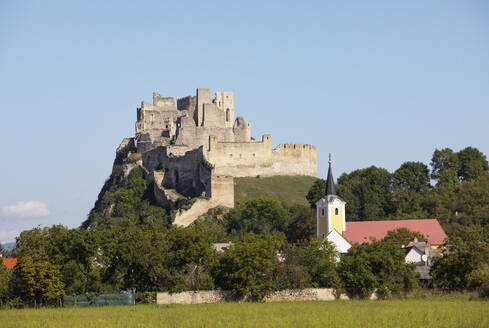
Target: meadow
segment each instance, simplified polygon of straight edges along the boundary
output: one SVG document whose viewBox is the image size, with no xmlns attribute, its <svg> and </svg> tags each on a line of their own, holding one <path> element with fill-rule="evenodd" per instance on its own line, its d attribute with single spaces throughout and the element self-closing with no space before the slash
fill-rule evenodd
<svg viewBox="0 0 489 328">
<path fill-rule="evenodd" d="M 0 327 L 105 327 L 322 327 L 432 327 L 489 327 L 489 301 L 453 296 L 413 299 L 402 299 L 379 301 L 358 300 L 350 301 L 307 302 L 253 303 L 231 303 L 184 305 L 155 305 L 115 306 L 80 308 L 52 308 L 0 310 Z"/>
<path fill-rule="evenodd" d="M 242 203 L 248 200 L 264 197 L 276 199 L 289 205 L 295 204 L 309 206 L 309 204 L 306 199 L 306 196 L 309 190 L 317 178 L 306 176 L 275 176 L 271 177 L 250 177 L 234 178 L 235 187 L 234 190 L 236 203 Z"/>
</svg>

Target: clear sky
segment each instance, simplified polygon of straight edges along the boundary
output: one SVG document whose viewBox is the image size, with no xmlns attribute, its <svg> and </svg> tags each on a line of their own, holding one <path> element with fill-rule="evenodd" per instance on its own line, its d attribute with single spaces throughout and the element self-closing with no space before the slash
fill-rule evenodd
<svg viewBox="0 0 489 328">
<path fill-rule="evenodd" d="M 230 1 L 0 1 L 0 107 L 1 111 L 0 192 L 0 242 L 12 241 L 20 231 L 40 225 L 62 224 L 75 228 L 85 219 L 110 171 L 116 148 L 124 137 L 133 136 L 137 108 L 143 99 L 151 102 L 153 90 L 167 96 L 181 97 L 194 94 L 197 87 L 208 87 L 213 91 L 233 91 L 235 95 L 235 114 L 244 116 L 251 125 L 254 138 L 270 132 L 273 143 L 308 143 L 317 146 L 320 177 L 326 174 L 328 152 L 333 154 L 335 176 L 374 164 L 392 171 L 406 161 L 420 161 L 429 164 L 434 148 L 449 147 L 457 151 L 470 144 L 489 156 L 489 1 Z"/>
</svg>

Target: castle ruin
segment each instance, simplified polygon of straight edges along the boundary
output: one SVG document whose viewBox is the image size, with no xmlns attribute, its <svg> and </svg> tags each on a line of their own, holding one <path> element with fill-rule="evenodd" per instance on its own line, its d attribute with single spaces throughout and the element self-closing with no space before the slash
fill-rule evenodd
<svg viewBox="0 0 489 328">
<path fill-rule="evenodd" d="M 247 177 L 285 175 L 296 175 L 317 176 L 316 148 L 310 145 L 294 144 L 281 144 L 272 150 L 271 135 L 263 135 L 260 142 L 252 138 L 250 125 L 241 115 L 234 119 L 234 94 L 230 92 L 216 92 L 213 98 L 209 89 L 198 88 L 195 96 L 189 96 L 175 100 L 173 97 L 163 97 L 157 93 L 153 93 L 153 103 L 149 104 L 143 101 L 141 107 L 137 109 L 137 117 L 135 138 L 125 138 L 118 149 L 130 144 L 141 157 L 142 164 L 151 174 L 156 185 L 155 194 L 163 203 L 168 194 L 164 191 L 174 189 L 186 196 L 205 196 L 215 205 L 234 207 L 234 177 Z"/>
</svg>

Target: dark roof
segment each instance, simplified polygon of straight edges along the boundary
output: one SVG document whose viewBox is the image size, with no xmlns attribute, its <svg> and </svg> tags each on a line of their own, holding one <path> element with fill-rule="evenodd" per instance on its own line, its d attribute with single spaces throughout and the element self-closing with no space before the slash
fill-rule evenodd
<svg viewBox="0 0 489 328">
<path fill-rule="evenodd" d="M 332 172 L 331 159 L 329 160 L 329 164 L 328 175 L 326 185 L 326 195 L 336 195 L 335 187 L 334 184 L 334 180 Z"/>
</svg>

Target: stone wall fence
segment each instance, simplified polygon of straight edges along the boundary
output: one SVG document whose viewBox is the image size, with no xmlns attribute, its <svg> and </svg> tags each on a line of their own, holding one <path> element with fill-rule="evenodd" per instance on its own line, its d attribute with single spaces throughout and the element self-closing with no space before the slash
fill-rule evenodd
<svg viewBox="0 0 489 328">
<path fill-rule="evenodd" d="M 177 293 L 162 292 L 158 292 L 156 296 L 156 304 L 192 304 L 213 303 L 235 301 L 240 301 L 232 297 L 232 292 L 228 291 L 210 290 L 212 291 L 189 291 Z M 330 288 L 307 288 L 305 289 L 300 289 L 275 291 L 264 298 L 264 302 L 297 301 L 331 301 L 339 299 L 342 300 L 350 300 L 351 298 L 346 292 L 342 292 L 337 298 L 334 289 Z M 375 293 L 371 295 L 370 299 L 374 300 L 378 298 Z"/>
</svg>

